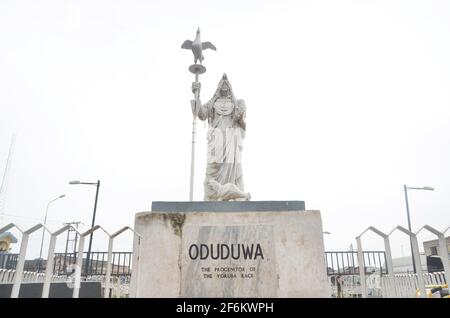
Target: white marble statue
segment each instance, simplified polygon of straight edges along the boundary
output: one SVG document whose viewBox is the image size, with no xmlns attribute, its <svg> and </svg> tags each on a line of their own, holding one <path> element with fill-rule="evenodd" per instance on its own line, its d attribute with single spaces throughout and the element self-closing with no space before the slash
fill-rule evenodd
<svg viewBox="0 0 450 318">
<path fill-rule="evenodd" d="M 245 128 L 246 130 L 245 118 L 246 110 L 244 101 L 236 99 L 233 93 L 231 85 L 225 73 L 224 74 L 213 97 L 206 104 L 202 105 L 200 101 L 196 104 L 195 101 L 192 102 L 194 115 L 197 115 L 200 120 L 208 120 L 209 128 L 207 137 L 208 143 L 208 150 L 206 174 L 204 184 L 205 193 L 204 197 L 204 201 L 230 200 L 250 200 L 250 194 L 244 192 L 244 188 L 241 162 L 242 140 L 245 136 Z M 194 82 L 192 85 L 193 92 L 200 89 L 200 83 Z"/>
</svg>

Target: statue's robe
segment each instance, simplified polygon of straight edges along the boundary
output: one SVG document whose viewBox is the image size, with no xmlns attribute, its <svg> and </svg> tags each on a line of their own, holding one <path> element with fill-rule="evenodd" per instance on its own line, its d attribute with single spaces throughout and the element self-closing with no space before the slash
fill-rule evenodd
<svg viewBox="0 0 450 318">
<path fill-rule="evenodd" d="M 245 104 L 243 100 L 236 100 L 233 98 L 222 98 L 218 97 L 199 107 L 198 114 L 199 119 L 204 120 L 208 120 L 209 128 L 207 137 L 208 143 L 208 158 L 204 185 L 205 189 L 205 195 L 204 200 L 208 201 L 215 200 L 211 189 L 207 183 L 211 178 L 223 185 L 230 183 L 234 184 L 243 192 L 244 188 L 241 159 L 242 140 L 245 136 Z"/>
</svg>

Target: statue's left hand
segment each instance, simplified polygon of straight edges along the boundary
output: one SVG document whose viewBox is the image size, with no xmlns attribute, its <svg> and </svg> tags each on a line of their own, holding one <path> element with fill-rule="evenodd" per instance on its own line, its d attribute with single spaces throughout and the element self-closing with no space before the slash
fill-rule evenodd
<svg viewBox="0 0 450 318">
<path fill-rule="evenodd" d="M 237 106 L 236 108 L 237 112 L 239 115 L 239 117 L 242 117 L 244 115 L 246 110 L 246 106 L 244 100 L 238 100 L 237 102 Z"/>
</svg>

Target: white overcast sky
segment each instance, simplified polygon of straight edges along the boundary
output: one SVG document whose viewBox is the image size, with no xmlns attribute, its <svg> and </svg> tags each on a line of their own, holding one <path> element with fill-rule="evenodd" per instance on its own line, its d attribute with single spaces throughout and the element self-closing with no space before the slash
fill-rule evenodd
<svg viewBox="0 0 450 318">
<path fill-rule="evenodd" d="M 197 27 L 202 28 L 202 41 L 211 41 L 219 50 L 205 52 L 207 72 L 201 76 L 203 102 L 211 97 L 223 72 L 227 73 L 237 97 L 245 100 L 247 105 L 247 137 L 244 141 L 243 164 L 245 186 L 255 200 L 305 200 L 307 209 L 321 210 L 323 217 L 326 250 L 346 250 L 360 232 L 372 224 L 387 232 L 398 224 L 407 226 L 403 186 L 434 186 L 436 191 L 410 191 L 411 216 L 414 230 L 424 223 L 442 229 L 450 225 L 450 1 L 235 1 L 110 1 L 14 1 L 0 0 L 0 169 L 5 167 L 11 134 L 18 133 L 2 223 L 14 221 L 26 229 L 43 218 L 47 201 L 63 193 L 68 197 L 52 204 L 49 213 L 49 227 L 54 230 L 67 221 L 91 222 L 95 187 L 67 185 L 69 180 L 101 181 L 97 221 L 111 232 L 125 225 L 133 225 L 135 212 L 149 211 L 153 200 L 179 201 L 188 199 L 191 135 L 190 87 L 193 77 L 186 68 L 193 63 L 192 53 L 180 48 L 183 41 L 194 38 Z M 203 199 L 202 184 L 206 160 L 206 128 L 203 123 L 198 126 L 195 199 Z M 409 244 L 401 234 L 394 234 L 394 257 L 408 254 Z M 107 250 L 106 241 L 100 233 L 94 241 L 94 250 Z M 29 257 L 37 257 L 40 234 L 31 242 Z M 365 249 L 382 249 L 382 243 L 369 236 Z M 116 250 L 130 250 L 130 236 L 117 243 Z"/>
</svg>

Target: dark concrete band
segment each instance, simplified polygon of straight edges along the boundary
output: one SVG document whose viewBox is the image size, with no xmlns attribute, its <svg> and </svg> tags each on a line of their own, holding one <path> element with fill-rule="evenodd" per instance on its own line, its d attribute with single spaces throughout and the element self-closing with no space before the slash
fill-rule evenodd
<svg viewBox="0 0 450 318">
<path fill-rule="evenodd" d="M 152 212 L 230 212 L 277 211 L 305 211 L 305 201 L 192 201 L 172 202 L 154 201 L 152 204 Z"/>
</svg>

